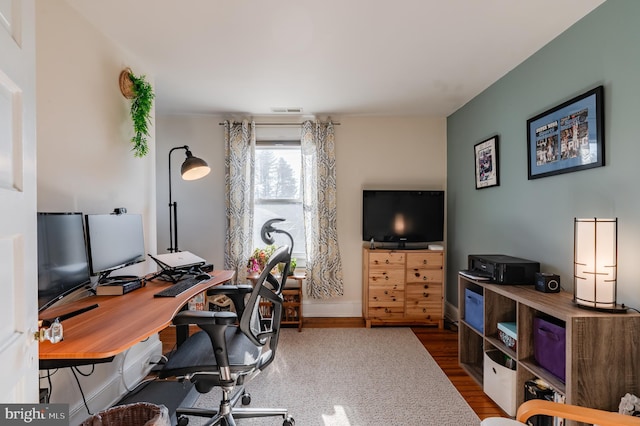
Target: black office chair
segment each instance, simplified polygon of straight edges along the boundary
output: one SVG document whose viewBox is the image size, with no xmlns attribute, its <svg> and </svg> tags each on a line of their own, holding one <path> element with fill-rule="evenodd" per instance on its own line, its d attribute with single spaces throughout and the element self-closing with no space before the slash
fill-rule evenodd
<svg viewBox="0 0 640 426">
<path fill-rule="evenodd" d="M 260 275 L 244 305 L 242 295 L 246 290 L 227 286 L 227 295 L 234 293 L 239 297 L 233 296 L 240 305 L 240 314 L 233 312 L 183 311 L 176 315 L 173 322 L 177 325 L 197 324 L 202 330 L 192 335 L 174 352 L 158 375 L 160 379 L 177 378 L 192 381 L 199 393 L 206 393 L 217 387 L 222 388 L 222 397 L 218 409 L 177 408 L 176 415 L 180 426 L 188 424 L 188 416 L 211 417 L 207 425 L 235 426 L 235 419 L 246 418 L 280 416 L 284 419 L 283 426 L 292 426 L 296 424 L 285 408 L 260 409 L 235 406 L 241 400 L 243 405 L 249 405 L 251 398 L 244 388 L 244 384 L 266 367 L 274 360 L 278 343 L 283 302 L 281 293 L 290 265 L 290 254 L 287 246 L 282 246 L 274 252 Z M 261 315 L 260 302 L 268 302 L 272 305 L 271 318 L 265 318 Z M 280 263 L 285 264 L 280 281 L 272 275 L 271 271 Z"/>
</svg>

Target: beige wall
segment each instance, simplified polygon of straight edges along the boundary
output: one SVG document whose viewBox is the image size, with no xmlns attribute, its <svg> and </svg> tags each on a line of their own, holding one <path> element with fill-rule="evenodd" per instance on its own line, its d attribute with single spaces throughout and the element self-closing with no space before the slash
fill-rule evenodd
<svg viewBox="0 0 640 426">
<path fill-rule="evenodd" d="M 162 116 L 157 118 L 157 156 L 156 160 L 157 178 L 157 219 L 158 253 L 166 253 L 169 246 L 168 156 L 171 148 L 188 145 L 194 156 L 204 159 L 211 168 L 211 172 L 203 178 L 195 181 L 185 181 L 181 179 L 180 168 L 185 159 L 185 150 L 175 150 L 172 155 L 172 199 L 177 203 L 179 235 L 178 248 L 192 252 L 214 264 L 219 269 L 223 268 L 225 223 L 224 181 L 225 177 L 223 128 L 217 124 L 223 119 L 213 116 Z"/>
<path fill-rule="evenodd" d="M 131 148 L 132 125 L 128 113 L 130 103 L 119 92 L 118 78 L 120 71 L 129 65 L 136 74 L 145 74 L 144 66 L 138 63 L 124 50 L 102 35 L 63 0 L 49 0 L 37 3 L 37 142 L 38 211 L 78 211 L 86 213 L 109 213 L 116 207 L 126 207 L 130 213 L 143 213 L 147 249 L 155 252 L 156 243 L 155 232 L 155 151 L 154 128 L 149 139 L 150 153 L 144 159 L 134 158 Z M 153 76 L 148 77 L 153 84 Z"/>
<path fill-rule="evenodd" d="M 362 188 L 418 188 L 445 189 L 446 177 L 446 122 L 444 118 L 431 119 L 422 117 L 340 117 L 335 119 L 341 123 L 336 129 L 337 181 L 338 191 L 338 233 L 344 271 L 345 291 L 344 296 L 328 300 L 305 300 L 305 316 L 340 317 L 361 316 L 361 228 Z M 201 181 L 189 182 L 181 181 L 177 169 L 183 160 L 183 154 L 173 153 L 173 198 L 179 202 L 180 248 L 196 252 L 219 267 L 223 267 L 224 233 L 224 149 L 223 128 L 217 124 L 224 118 L 216 116 L 160 116 L 157 121 L 158 217 L 158 252 L 168 248 L 168 179 L 166 174 L 168 150 L 172 147 L 188 144 L 196 156 L 204 158 L 212 168 L 212 173 Z"/>
</svg>

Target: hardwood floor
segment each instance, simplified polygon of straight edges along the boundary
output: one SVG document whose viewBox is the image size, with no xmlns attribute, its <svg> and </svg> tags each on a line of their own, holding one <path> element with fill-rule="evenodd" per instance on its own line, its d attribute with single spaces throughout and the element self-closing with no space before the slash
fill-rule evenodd
<svg viewBox="0 0 640 426">
<path fill-rule="evenodd" d="M 446 329 L 441 330 L 436 328 L 428 327 L 412 327 L 413 331 L 424 346 L 460 393 L 481 420 L 488 417 L 509 417 L 506 413 L 485 394 L 482 389 L 458 364 L 458 338 L 457 331 Z"/>
<path fill-rule="evenodd" d="M 412 327 L 412 330 L 453 384 L 481 420 L 488 417 L 508 417 L 483 391 L 481 387 L 469 376 L 462 369 L 458 364 L 457 354 L 458 350 L 458 338 L 457 331 L 454 326 L 442 330 L 434 327 Z M 333 328 L 344 327 L 348 328 L 359 327 L 365 327 L 362 318 L 304 318 L 302 333 L 305 328 Z M 163 352 L 167 352 L 172 349 L 175 343 L 175 335 L 173 327 L 163 330 L 160 334 L 160 338 L 163 343 Z"/>
</svg>

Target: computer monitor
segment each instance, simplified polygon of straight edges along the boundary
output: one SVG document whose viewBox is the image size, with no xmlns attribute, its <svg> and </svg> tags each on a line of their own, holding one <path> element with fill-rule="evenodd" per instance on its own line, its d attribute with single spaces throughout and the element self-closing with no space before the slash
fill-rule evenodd
<svg viewBox="0 0 640 426">
<path fill-rule="evenodd" d="M 52 213 L 38 212 L 37 217 L 38 284 L 38 305 L 39 311 L 44 310 L 74 291 L 90 284 L 90 275 L 86 249 L 83 217 L 81 213 Z"/>
<path fill-rule="evenodd" d="M 87 237 L 90 271 L 92 275 L 100 275 L 99 281 L 105 280 L 113 271 L 145 260 L 144 238 L 142 216 L 138 214 L 86 214 Z"/>
</svg>

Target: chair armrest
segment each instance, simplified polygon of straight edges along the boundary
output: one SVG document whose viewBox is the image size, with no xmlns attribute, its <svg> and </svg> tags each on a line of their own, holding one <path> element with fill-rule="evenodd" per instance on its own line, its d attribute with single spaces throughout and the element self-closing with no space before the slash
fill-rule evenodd
<svg viewBox="0 0 640 426">
<path fill-rule="evenodd" d="M 249 284 L 241 284 L 237 285 L 225 284 L 223 285 L 219 285 L 211 287 L 207 290 L 207 295 L 230 295 L 239 293 L 244 294 L 250 293 L 254 288 Z"/>
<path fill-rule="evenodd" d="M 235 308 L 238 317 L 241 317 L 245 308 L 245 296 L 253 291 L 253 286 L 249 284 L 244 284 L 234 285 L 226 284 L 212 287 L 207 290 L 207 296 L 220 295 L 225 295 L 231 300 Z"/>
<path fill-rule="evenodd" d="M 544 400 L 530 400 L 525 402 L 518 408 L 516 418 L 520 422 L 525 423 L 531 417 L 535 415 L 546 415 L 593 424 L 597 424 L 601 426 L 640 426 L 640 418 L 602 410 L 566 404 L 557 403 Z"/>
<path fill-rule="evenodd" d="M 181 311 L 174 317 L 173 321 L 174 325 L 187 325 L 191 324 L 202 325 L 229 325 L 234 324 L 237 320 L 237 314 L 233 312 L 228 312 L 224 311 L 220 312 L 204 311 Z"/>
</svg>

